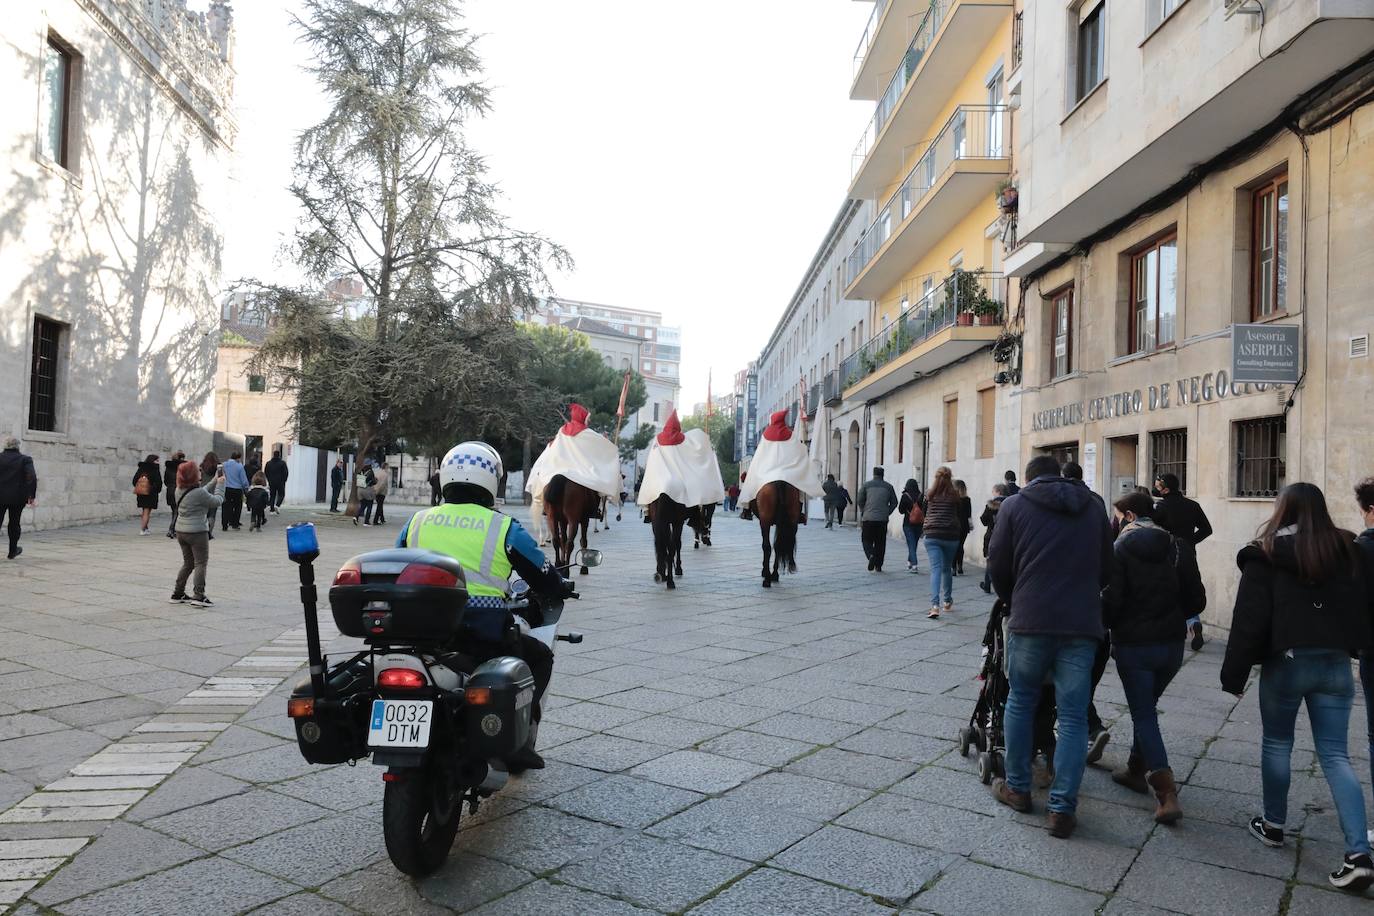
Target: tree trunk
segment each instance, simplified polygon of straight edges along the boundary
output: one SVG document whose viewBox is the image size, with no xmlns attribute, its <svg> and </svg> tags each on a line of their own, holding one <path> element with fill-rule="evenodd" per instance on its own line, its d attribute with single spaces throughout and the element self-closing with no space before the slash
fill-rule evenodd
<svg viewBox="0 0 1374 916">
<path fill-rule="evenodd" d="M 369 420 L 365 419 L 359 423 L 359 434 L 358 438 L 359 448 L 355 456 L 354 472 L 350 475 L 348 504 L 345 513 L 346 517 L 357 517 L 359 505 L 357 478 L 369 453 L 377 440 L 377 426 Z"/>
</svg>

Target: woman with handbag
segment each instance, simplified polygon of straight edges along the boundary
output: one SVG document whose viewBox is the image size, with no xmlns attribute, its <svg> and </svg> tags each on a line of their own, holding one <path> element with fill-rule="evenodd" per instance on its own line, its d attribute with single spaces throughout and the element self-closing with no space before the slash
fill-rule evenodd
<svg viewBox="0 0 1374 916">
<path fill-rule="evenodd" d="M 917 480 L 907 479 L 898 506 L 903 518 L 902 529 L 906 541 L 908 556 L 907 570 L 911 573 L 919 573 L 918 546 L 924 523 L 923 499 Z"/>
<path fill-rule="evenodd" d="M 140 511 L 140 536 L 148 536 L 151 513 L 157 508 L 163 486 L 161 466 L 157 455 L 151 453 L 138 465 L 131 482 L 136 500 L 137 507 Z"/>
</svg>

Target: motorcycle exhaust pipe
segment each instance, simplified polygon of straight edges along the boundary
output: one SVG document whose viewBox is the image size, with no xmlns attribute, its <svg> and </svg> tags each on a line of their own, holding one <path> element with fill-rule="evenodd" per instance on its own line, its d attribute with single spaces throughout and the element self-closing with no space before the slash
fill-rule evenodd
<svg viewBox="0 0 1374 916">
<path fill-rule="evenodd" d="M 477 787 L 478 791 L 482 793 L 495 793 L 504 787 L 508 780 L 508 771 L 488 764 L 486 775 Z"/>
</svg>

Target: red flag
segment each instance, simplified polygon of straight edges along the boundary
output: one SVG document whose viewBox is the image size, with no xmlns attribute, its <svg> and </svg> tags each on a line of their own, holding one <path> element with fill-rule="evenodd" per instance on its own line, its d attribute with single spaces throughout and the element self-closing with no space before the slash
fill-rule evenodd
<svg viewBox="0 0 1374 916">
<path fill-rule="evenodd" d="M 616 414 L 618 418 L 623 420 L 625 415 L 629 384 L 630 384 L 631 372 L 627 370 L 624 374 L 622 389 Z"/>
</svg>

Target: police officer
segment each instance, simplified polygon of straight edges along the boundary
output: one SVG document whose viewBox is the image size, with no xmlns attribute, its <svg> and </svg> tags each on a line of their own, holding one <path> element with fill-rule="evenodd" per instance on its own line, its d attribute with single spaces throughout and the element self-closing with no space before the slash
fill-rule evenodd
<svg viewBox="0 0 1374 916">
<path fill-rule="evenodd" d="M 500 454 L 483 442 L 472 441 L 459 444 L 447 452 L 438 471 L 443 504 L 415 513 L 400 533 L 396 546 L 431 550 L 450 556 L 463 566 L 469 598 L 464 618 L 465 648 L 484 658 L 515 654 L 527 662 L 536 681 L 535 714 L 537 723 L 540 701 L 552 675 L 553 653 L 544 643 L 524 633 L 517 644 L 507 638 L 514 618 L 507 605 L 511 597 L 510 576 L 515 571 L 544 602 L 560 602 L 571 593 L 571 586 L 547 561 L 533 539 L 517 521 L 492 509 L 503 470 Z M 536 723 L 527 746 L 506 762 L 512 773 L 544 768 L 543 759 L 535 752 Z"/>
</svg>

